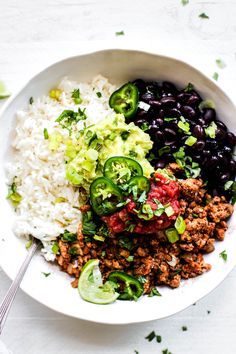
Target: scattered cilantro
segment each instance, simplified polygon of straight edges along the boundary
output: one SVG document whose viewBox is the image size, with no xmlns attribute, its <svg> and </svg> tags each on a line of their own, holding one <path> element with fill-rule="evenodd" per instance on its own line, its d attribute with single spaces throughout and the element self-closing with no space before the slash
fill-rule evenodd
<svg viewBox="0 0 236 354">
<path fill-rule="evenodd" d="M 184 92 L 189 92 L 193 90 L 194 88 L 194 86 L 190 81 L 186 87 L 185 86 Z"/>
<path fill-rule="evenodd" d="M 125 34 L 123 30 L 121 31 L 119 31 L 115 32 L 116 37 L 117 36 L 121 36 Z"/>
<path fill-rule="evenodd" d="M 125 131 L 120 134 L 123 141 L 126 141 L 128 137 L 130 134 L 130 132 L 129 131 Z"/>
<path fill-rule="evenodd" d="M 174 117 L 166 117 L 165 116 L 164 121 L 169 122 L 177 119 Z"/>
<path fill-rule="evenodd" d="M 67 230 L 65 230 L 61 237 L 62 240 L 66 242 L 75 242 L 77 239 L 77 235 L 74 233 L 72 233 Z"/>
<path fill-rule="evenodd" d="M 160 292 L 155 288 L 152 288 L 152 289 L 148 296 L 150 297 L 157 296 L 162 296 Z"/>
<path fill-rule="evenodd" d="M 181 0 L 182 5 L 185 6 L 188 4 L 189 4 L 189 0 Z"/>
<path fill-rule="evenodd" d="M 17 207 L 21 201 L 22 200 L 22 196 L 17 192 L 17 186 L 15 182 L 15 178 L 14 177 L 12 185 L 9 187 L 8 192 L 7 199 L 10 199 L 14 207 Z"/>
<path fill-rule="evenodd" d="M 82 214 L 82 224 L 83 228 L 82 231 L 84 235 L 89 236 L 94 236 L 96 234 L 96 230 L 97 226 L 93 220 L 93 214 L 90 210 Z"/>
<path fill-rule="evenodd" d="M 34 101 L 33 97 L 30 97 L 29 101 L 29 105 L 30 103 L 32 105 Z"/>
<path fill-rule="evenodd" d="M 25 246 L 25 247 L 27 250 L 32 246 L 32 242 L 33 242 L 32 238 L 29 240 L 28 240 Z"/>
<path fill-rule="evenodd" d="M 173 354 L 167 349 L 166 349 L 162 351 L 162 354 Z"/>
<path fill-rule="evenodd" d="M 136 224 L 132 223 L 128 220 L 128 223 L 126 223 L 126 227 L 125 230 L 132 233 L 134 231 Z"/>
<path fill-rule="evenodd" d="M 226 65 L 224 61 L 220 59 L 216 59 L 216 63 L 218 67 L 222 69 L 226 67 Z"/>
<path fill-rule="evenodd" d="M 80 96 L 80 90 L 79 88 L 74 90 L 73 91 L 71 96 L 73 99 L 75 104 L 81 104 L 82 102 L 82 100 Z"/>
<path fill-rule="evenodd" d="M 146 122 L 141 125 L 141 129 L 144 131 L 147 131 L 149 128 L 149 124 Z"/>
<path fill-rule="evenodd" d="M 211 138 L 214 139 L 215 139 L 216 135 L 217 126 L 213 120 L 208 127 L 204 129 L 206 136 Z"/>
<path fill-rule="evenodd" d="M 144 338 L 147 339 L 149 342 L 153 340 L 156 336 L 155 332 L 153 331 L 151 332 L 149 332 L 151 333 Z"/>
<path fill-rule="evenodd" d="M 147 282 L 147 280 L 145 276 L 138 276 L 137 278 L 139 282 L 143 284 Z"/>
<path fill-rule="evenodd" d="M 128 197 L 126 200 L 117 204 L 116 207 L 119 208 L 126 205 L 130 202 L 130 200 Z"/>
<path fill-rule="evenodd" d="M 104 258 L 106 254 L 106 251 L 104 249 L 101 253 L 101 257 Z"/>
<path fill-rule="evenodd" d="M 203 13 L 201 13 L 201 15 L 200 13 L 198 17 L 202 19 L 209 19 L 209 16 L 207 14 Z"/>
<path fill-rule="evenodd" d="M 45 127 L 43 131 L 44 136 L 44 140 L 45 138 L 46 140 L 50 138 L 49 137 L 48 131 Z"/>
<path fill-rule="evenodd" d="M 70 248 L 68 252 L 69 254 L 73 255 L 77 255 L 78 253 L 78 248 L 75 246 L 74 246 Z"/>
<path fill-rule="evenodd" d="M 100 92 L 96 92 L 97 97 L 100 98 L 102 97 L 102 93 Z"/>
<path fill-rule="evenodd" d="M 214 72 L 213 76 L 212 76 L 215 81 L 218 81 L 219 75 L 217 72 Z"/>
<path fill-rule="evenodd" d="M 223 251 L 218 255 L 226 262 L 227 261 L 227 257 L 228 257 L 225 249 L 224 251 Z"/>
<path fill-rule="evenodd" d="M 52 273 L 48 272 L 50 273 L 40 272 L 46 277 L 47 277 Z"/>
<path fill-rule="evenodd" d="M 56 255 L 58 253 L 59 249 L 59 244 L 56 242 L 55 241 L 51 249 L 54 255 L 55 254 Z"/>
<path fill-rule="evenodd" d="M 159 335 L 156 335 L 156 341 L 159 343 L 161 343 L 162 339 L 163 338 Z"/>
<path fill-rule="evenodd" d="M 160 158 L 163 154 L 168 153 L 169 153 L 171 149 L 170 150 L 170 146 L 165 146 L 161 148 L 158 150 L 158 154 Z"/>
<path fill-rule="evenodd" d="M 139 354 L 140 353 L 136 350 L 134 350 L 134 352 L 135 354 Z"/>
<path fill-rule="evenodd" d="M 187 326 L 182 326 L 182 331 L 187 331 L 188 330 Z"/>
<path fill-rule="evenodd" d="M 118 244 L 122 247 L 128 249 L 130 251 L 132 250 L 134 246 L 132 240 L 129 239 L 129 238 L 122 235 L 123 236 L 120 236 L 118 240 Z"/>
<path fill-rule="evenodd" d="M 212 312 L 209 310 L 207 310 L 207 314 L 210 314 Z"/>
<path fill-rule="evenodd" d="M 134 258 L 134 257 L 135 256 L 131 255 L 127 257 L 126 260 L 126 261 L 131 262 L 133 262 Z"/>
</svg>

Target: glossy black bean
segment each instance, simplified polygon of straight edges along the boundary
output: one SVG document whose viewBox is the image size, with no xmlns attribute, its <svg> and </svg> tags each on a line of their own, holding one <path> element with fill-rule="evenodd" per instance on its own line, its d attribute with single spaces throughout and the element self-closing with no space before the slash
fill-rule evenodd
<svg viewBox="0 0 236 354">
<path fill-rule="evenodd" d="M 155 140 L 158 142 L 156 143 L 160 143 L 164 142 L 164 133 L 162 131 L 158 130 L 157 132 L 156 130 L 155 136 Z"/>
<path fill-rule="evenodd" d="M 220 165 L 224 166 L 228 166 L 229 162 L 229 160 L 222 152 L 218 152 L 217 155 L 218 156 Z"/>
<path fill-rule="evenodd" d="M 151 100 L 150 99 L 149 104 L 156 109 L 161 107 L 161 102 L 157 100 Z"/>
<path fill-rule="evenodd" d="M 147 119 L 148 115 L 148 112 L 142 109 L 138 109 L 138 110 L 135 117 L 137 119 Z"/>
<path fill-rule="evenodd" d="M 165 160 L 169 162 L 173 161 L 174 159 L 172 154 L 168 153 L 169 154 L 165 154 Z"/>
<path fill-rule="evenodd" d="M 186 92 L 182 92 L 180 93 L 179 93 L 176 97 L 179 102 L 185 104 L 187 101 L 191 96 L 191 94 Z"/>
<path fill-rule="evenodd" d="M 194 147 L 194 149 L 198 151 L 202 151 L 205 147 L 205 141 L 201 140 L 200 140 L 196 142 L 193 147 Z"/>
<path fill-rule="evenodd" d="M 203 113 L 203 117 L 208 125 L 211 121 L 215 120 L 216 116 L 216 114 L 215 110 L 211 108 L 206 108 L 208 109 L 204 109 Z"/>
<path fill-rule="evenodd" d="M 227 131 L 227 128 L 225 124 L 221 121 L 217 120 L 216 123 L 216 125 L 220 128 L 225 131 Z"/>
<path fill-rule="evenodd" d="M 180 110 L 182 114 L 185 118 L 193 119 L 195 117 L 196 113 L 194 109 L 190 106 L 182 106 Z"/>
<path fill-rule="evenodd" d="M 165 160 L 160 160 L 155 164 L 155 168 L 157 169 L 159 168 L 163 169 L 164 168 L 166 164 Z"/>
<path fill-rule="evenodd" d="M 205 137 L 205 133 L 203 128 L 198 124 L 193 128 L 193 134 L 196 138 L 201 139 L 203 139 Z"/>
<path fill-rule="evenodd" d="M 170 146 L 171 148 L 171 152 L 176 152 L 179 148 L 179 146 L 175 143 L 169 145 L 172 145 Z"/>
<path fill-rule="evenodd" d="M 193 158 L 194 161 L 200 163 L 202 162 L 202 156 L 200 155 L 194 155 Z"/>
<path fill-rule="evenodd" d="M 150 100 L 155 100 L 155 96 L 153 92 L 146 92 L 142 94 L 141 95 L 140 100 L 145 102 L 148 103 L 149 103 Z"/>
<path fill-rule="evenodd" d="M 143 119 L 144 118 L 138 118 L 140 119 L 136 119 L 134 122 L 136 126 L 137 125 L 139 127 L 140 127 L 144 125 L 148 124 L 147 120 Z"/>
<path fill-rule="evenodd" d="M 194 107 L 199 104 L 200 100 L 198 96 L 194 95 L 191 95 L 186 101 L 186 105 L 192 106 Z"/>
<path fill-rule="evenodd" d="M 212 154 L 210 150 L 204 150 L 203 149 L 202 154 L 205 158 L 209 158 L 213 155 Z"/>
<path fill-rule="evenodd" d="M 176 87 L 173 83 L 166 81 L 165 80 L 162 84 L 163 90 L 166 92 L 173 93 L 171 94 L 176 94 L 178 91 Z"/>
<path fill-rule="evenodd" d="M 159 118 L 164 118 L 165 116 L 165 111 L 162 109 L 161 108 L 158 114 Z"/>
<path fill-rule="evenodd" d="M 176 100 L 173 96 L 165 96 L 167 97 L 163 97 L 160 99 L 161 105 L 162 103 L 162 107 L 163 107 L 167 108 L 165 107 L 171 108 L 175 106 Z"/>
<path fill-rule="evenodd" d="M 229 146 L 233 146 L 232 147 L 236 145 L 236 139 L 235 135 L 231 132 L 227 132 L 225 138 L 226 142 Z"/>
<path fill-rule="evenodd" d="M 225 146 L 222 148 L 222 152 L 227 155 L 231 155 L 232 151 L 232 150 L 229 146 Z"/>
<path fill-rule="evenodd" d="M 182 106 L 181 103 L 177 102 L 176 105 L 176 107 L 179 111 Z"/>
<path fill-rule="evenodd" d="M 166 138 L 167 136 L 167 140 L 169 138 L 176 138 L 176 132 L 172 129 L 168 128 L 164 128 L 164 133 Z"/>
<path fill-rule="evenodd" d="M 235 162 L 232 158 L 229 162 L 229 170 L 233 173 L 235 173 L 236 171 L 236 160 Z"/>
<path fill-rule="evenodd" d="M 175 118 L 175 117 L 178 118 L 182 115 L 181 114 L 180 110 L 179 110 L 176 108 L 167 108 L 166 110 L 165 108 L 165 113 L 166 117 Z"/>
<path fill-rule="evenodd" d="M 164 123 L 163 119 L 159 118 L 156 118 L 155 121 L 158 126 L 159 124 L 159 127 L 163 127 Z"/>
<path fill-rule="evenodd" d="M 214 140 L 207 139 L 206 141 L 206 145 L 208 149 L 213 150 L 217 149 L 218 147 L 218 145 L 216 141 Z"/>
<path fill-rule="evenodd" d="M 198 119 L 197 123 L 203 127 L 203 128 L 207 127 L 207 125 L 204 119 L 204 117 L 203 119 L 202 117 Z"/>
<path fill-rule="evenodd" d="M 216 140 L 217 140 L 219 141 L 224 139 L 226 135 L 226 132 L 222 129 L 218 127 L 216 130 L 216 134 L 215 136 Z"/>
<path fill-rule="evenodd" d="M 137 79 L 133 81 L 133 85 L 134 83 L 135 85 L 138 89 L 140 94 L 144 93 L 146 90 L 146 84 L 144 80 L 140 79 Z"/>
<path fill-rule="evenodd" d="M 220 180 L 223 184 L 224 183 L 228 180 L 230 179 L 230 173 L 226 172 L 224 172 L 220 174 Z"/>
<path fill-rule="evenodd" d="M 219 161 L 217 156 L 213 156 L 209 159 L 208 160 L 206 164 L 205 163 L 206 167 L 212 168 L 216 167 Z"/>
<path fill-rule="evenodd" d="M 176 120 L 177 121 L 165 122 L 165 127 L 167 127 L 175 131 L 176 132 L 178 132 L 179 127 L 178 126 L 178 121 Z"/>
</svg>

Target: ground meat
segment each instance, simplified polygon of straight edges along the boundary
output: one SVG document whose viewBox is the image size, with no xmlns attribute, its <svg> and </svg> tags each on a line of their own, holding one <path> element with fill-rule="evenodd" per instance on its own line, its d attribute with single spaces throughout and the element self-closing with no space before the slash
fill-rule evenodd
<svg viewBox="0 0 236 354">
<path fill-rule="evenodd" d="M 178 241 L 172 244 L 168 241 L 164 230 L 156 230 L 155 233 L 145 234 L 136 234 L 125 232 L 107 237 L 104 242 L 94 240 L 85 238 L 82 232 L 82 224 L 79 222 L 77 234 L 77 241 L 72 243 L 59 240 L 59 253 L 56 259 L 62 270 L 75 277 L 72 286 L 77 288 L 78 280 L 82 266 L 90 259 L 97 258 L 101 261 L 99 265 L 105 282 L 111 271 L 118 270 L 142 279 L 144 289 L 144 293 L 148 294 L 155 286 L 162 285 L 166 285 L 172 288 L 176 288 L 180 285 L 181 279 L 186 279 L 195 277 L 211 269 L 211 265 L 205 262 L 203 254 L 213 252 L 216 239 L 222 241 L 224 237 L 227 226 L 226 220 L 233 213 L 233 206 L 225 201 L 224 197 L 212 197 L 206 193 L 201 180 L 194 179 L 178 180 L 180 193 L 179 200 L 179 212 L 185 221 L 186 228 Z M 121 211 L 120 220 L 125 221 L 128 214 Z M 71 254 L 70 250 L 72 246 L 76 250 L 76 254 Z M 88 206 L 84 206 L 84 211 L 90 210 Z M 170 166 L 170 169 L 175 170 L 177 166 Z"/>
</svg>

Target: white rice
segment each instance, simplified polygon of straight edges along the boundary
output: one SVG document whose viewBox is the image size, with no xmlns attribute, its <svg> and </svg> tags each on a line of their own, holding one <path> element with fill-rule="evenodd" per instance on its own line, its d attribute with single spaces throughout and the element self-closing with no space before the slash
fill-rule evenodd
<svg viewBox="0 0 236 354">
<path fill-rule="evenodd" d="M 36 99 L 26 110 L 18 111 L 16 117 L 15 137 L 12 144 L 14 151 L 14 157 L 7 167 L 8 182 L 10 186 L 16 175 L 17 191 L 23 197 L 16 210 L 16 219 L 14 227 L 14 231 L 17 236 L 27 238 L 31 235 L 41 240 L 44 246 L 43 252 L 47 260 L 53 260 L 55 256 L 51 250 L 53 242 L 66 229 L 75 233 L 81 217 L 78 191 L 65 179 L 65 169 L 64 158 L 65 146 L 62 142 L 56 151 L 51 151 L 49 147 L 49 140 L 44 138 L 44 129 L 46 128 L 49 134 L 60 133 L 64 138 L 68 137 L 68 130 L 62 128 L 56 120 L 63 110 L 68 109 L 77 111 L 78 107 L 71 97 L 71 92 L 75 89 L 80 89 L 82 103 L 78 106 L 82 109 L 86 108 L 86 126 L 93 124 L 114 113 L 108 105 L 109 98 L 115 87 L 110 84 L 107 79 L 101 76 L 97 76 L 89 83 L 80 83 L 64 78 L 57 87 L 63 91 L 59 102 L 47 96 Z M 56 198 L 64 198 L 65 202 L 55 203 Z M 78 129 L 82 128 L 83 122 L 78 122 Z M 101 92 L 102 96 L 98 97 L 97 92 Z"/>
</svg>

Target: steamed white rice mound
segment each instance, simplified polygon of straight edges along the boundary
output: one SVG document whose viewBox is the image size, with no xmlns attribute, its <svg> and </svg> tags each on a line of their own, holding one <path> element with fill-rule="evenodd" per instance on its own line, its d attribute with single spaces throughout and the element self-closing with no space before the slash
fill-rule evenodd
<svg viewBox="0 0 236 354">
<path fill-rule="evenodd" d="M 77 111 L 79 106 L 82 110 L 86 108 L 86 126 L 99 122 L 107 116 L 115 114 L 108 104 L 109 98 L 115 87 L 109 83 L 107 79 L 101 76 L 97 76 L 89 83 L 80 83 L 64 78 L 58 86 L 62 93 L 59 101 L 46 96 L 34 100 L 33 104 L 29 104 L 26 110 L 18 111 L 16 117 L 15 137 L 12 144 L 14 151 L 14 157 L 7 167 L 8 182 L 9 186 L 16 177 L 17 192 L 22 196 L 22 200 L 16 209 L 17 216 L 14 227 L 14 231 L 17 236 L 27 238 L 31 235 L 41 240 L 44 246 L 43 252 L 47 260 L 54 260 L 55 257 L 51 249 L 56 238 L 67 229 L 71 232 L 76 232 L 81 216 L 79 209 L 79 192 L 65 178 L 65 171 L 64 154 L 66 146 L 61 142 L 56 150 L 50 149 L 50 140 L 44 138 L 44 129 L 47 129 L 49 135 L 59 133 L 64 139 L 68 137 L 68 130 L 62 128 L 56 120 L 61 113 L 66 109 Z M 78 107 L 71 97 L 72 91 L 79 88 L 82 102 Z M 82 129 L 84 124 L 81 120 L 77 125 L 77 129 Z M 97 92 L 101 92 L 101 97 L 98 97 Z"/>
</svg>

